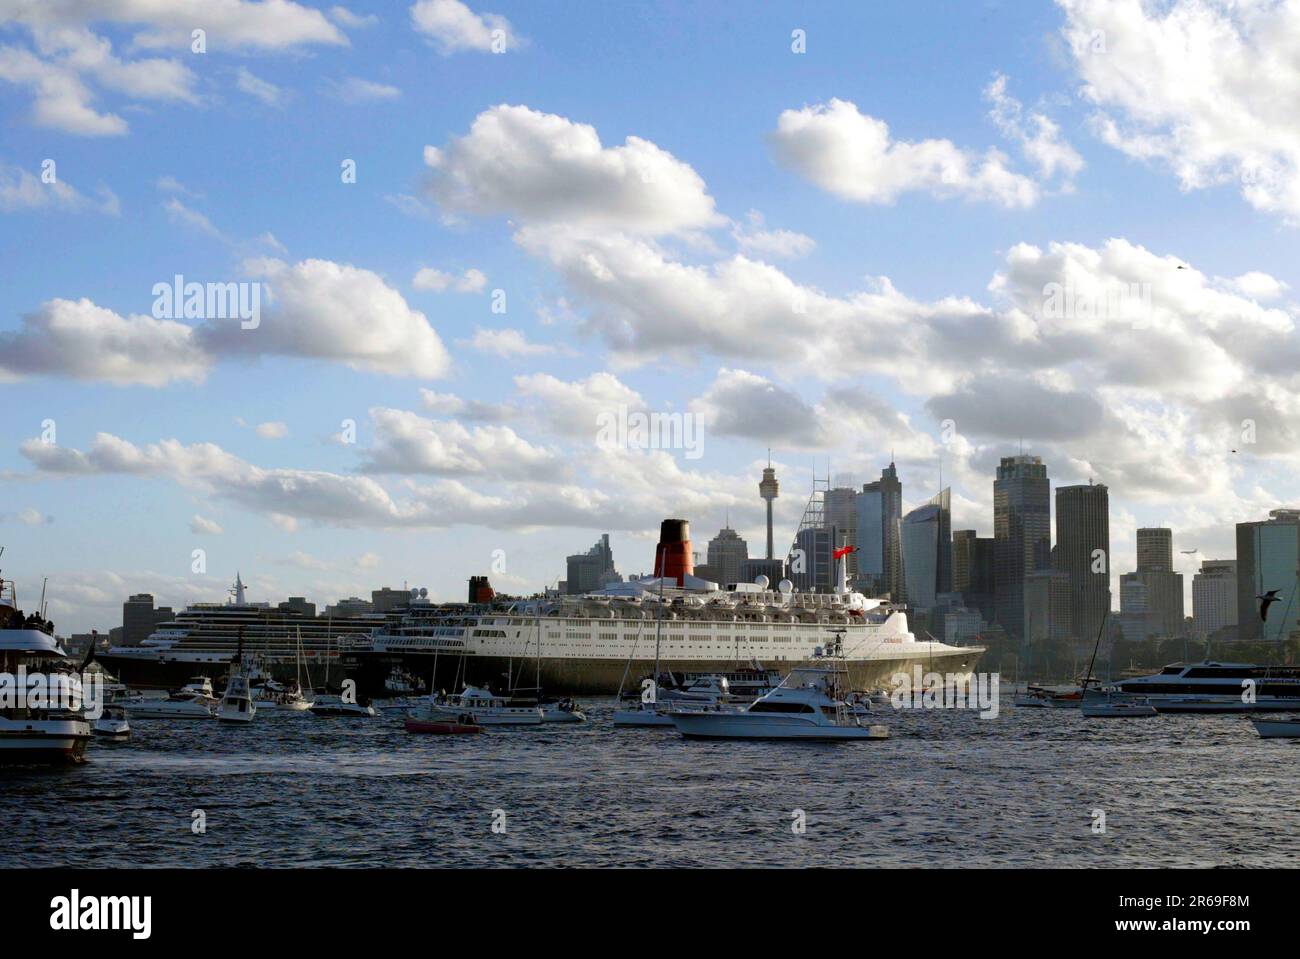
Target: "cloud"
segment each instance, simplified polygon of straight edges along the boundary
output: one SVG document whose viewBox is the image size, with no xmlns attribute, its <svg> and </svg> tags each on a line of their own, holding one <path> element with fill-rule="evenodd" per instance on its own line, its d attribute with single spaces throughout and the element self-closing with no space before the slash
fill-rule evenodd
<svg viewBox="0 0 1300 959">
<path fill-rule="evenodd" d="M 254 97 L 271 106 L 279 106 L 284 102 L 285 92 L 278 86 L 256 76 L 244 66 L 237 69 L 236 85 L 239 90 Z"/>
<path fill-rule="evenodd" d="M 330 8 L 329 17 L 340 26 L 351 29 L 355 29 L 373 26 L 379 22 L 379 18 L 375 15 L 359 15 L 342 6 L 337 5 Z"/>
<path fill-rule="evenodd" d="M 982 155 L 960 148 L 944 138 L 912 142 L 893 139 L 885 122 L 861 113 L 854 103 L 833 98 L 829 103 L 783 111 L 769 140 L 777 162 L 823 189 L 844 199 L 867 204 L 891 204 L 904 192 L 921 191 L 937 198 L 959 198 L 992 202 L 1008 208 L 1032 207 L 1039 199 L 1039 188 L 1033 180 L 1008 169 L 1005 155 L 991 148 Z"/>
<path fill-rule="evenodd" d="M 92 201 L 67 182 L 56 178 L 55 182 L 46 183 L 38 176 L 19 166 L 0 163 L 0 212 L 15 212 L 26 210 L 54 209 L 63 212 L 79 212 L 91 210 L 108 215 L 117 215 L 120 211 L 120 204 L 115 194 L 102 184 L 98 190 L 99 202 Z"/>
<path fill-rule="evenodd" d="M 0 380 L 15 380 L 34 375 L 58 375 L 80 380 L 105 382 L 120 386 L 139 385 L 158 387 L 174 381 L 201 382 L 212 365 L 212 360 L 194 341 L 193 329 L 181 323 L 141 315 L 121 316 L 86 299 L 75 300 L 55 299 L 45 303 L 36 311 L 23 316 L 20 330 L 0 333 Z"/>
<path fill-rule="evenodd" d="M 477 400 L 466 400 L 451 393 L 438 393 L 421 387 L 420 391 L 423 408 L 443 416 L 456 416 L 474 421 L 497 422 L 510 418 L 516 411 L 509 406 L 482 402 Z"/>
<path fill-rule="evenodd" d="M 1231 281 L 1232 288 L 1248 297 L 1257 301 L 1271 301 L 1279 298 L 1290 288 L 1286 283 L 1260 271 L 1250 271 L 1237 277 Z"/>
<path fill-rule="evenodd" d="M 545 373 L 527 374 L 514 377 L 516 388 L 538 422 L 556 434 L 594 444 L 597 436 L 599 414 L 605 413 L 617 414 L 622 409 L 645 410 L 648 406 L 639 393 L 624 384 L 613 374 L 598 371 L 582 380 L 567 382 Z"/>
<path fill-rule="evenodd" d="M 531 444 L 506 426 L 478 426 L 468 429 L 454 421 L 432 420 L 407 411 L 377 407 L 369 412 L 376 432 L 374 444 L 367 454 L 361 470 L 370 473 L 420 474 L 443 476 L 471 476 L 511 479 L 535 479 L 557 475 L 562 464 L 556 451 Z"/>
<path fill-rule="evenodd" d="M 505 358 L 541 355 L 555 352 L 555 346 L 530 342 L 522 331 L 515 329 L 506 329 L 488 330 L 477 327 L 474 337 L 470 340 L 464 342 L 473 349 Z"/>
<path fill-rule="evenodd" d="M 173 196 L 164 202 L 163 207 L 167 214 L 170 221 L 174 224 L 188 228 L 220 240 L 225 241 L 225 236 L 210 220 L 206 215 L 187 206 L 177 196 Z"/>
<path fill-rule="evenodd" d="M 189 526 L 190 532 L 199 535 L 218 535 L 223 533 L 222 527 L 214 521 L 195 513 L 191 519 Z"/>
<path fill-rule="evenodd" d="M 1251 206 L 1294 222 L 1300 219 L 1300 117 L 1294 106 L 1300 99 L 1300 6 L 1295 3 L 1231 3 L 1226 0 L 1175 0 L 1157 5 L 1132 0 L 1056 0 L 1067 18 L 1062 31 L 1083 84 L 1082 95 L 1098 108 L 1092 123 L 1102 141 L 1132 157 L 1167 167 L 1186 192 L 1232 183 Z"/>
<path fill-rule="evenodd" d="M 1078 153 L 1063 137 L 1057 124 L 1041 112 L 1032 112 L 1024 116 L 1021 103 L 1007 93 L 1008 78 L 997 73 L 984 92 L 985 99 L 993 105 L 990 115 L 1004 135 L 1019 142 L 1024 153 L 1035 165 L 1043 180 L 1050 180 L 1060 175 L 1063 190 L 1072 190 L 1072 181 L 1084 167 L 1084 161 Z"/>
<path fill-rule="evenodd" d="M 460 277 L 432 268 L 425 267 L 417 271 L 412 281 L 412 286 L 416 289 L 437 292 L 443 292 L 450 289 L 462 293 L 479 293 L 486 287 L 487 277 L 483 272 L 474 268 L 467 269 Z"/>
<path fill-rule="evenodd" d="M 434 379 L 450 371 L 450 356 L 425 315 L 412 309 L 398 292 L 369 270 L 322 260 L 305 260 L 292 265 L 273 258 L 246 263 L 251 274 L 267 281 L 259 299 L 265 306 L 256 328 L 242 328 L 240 319 L 207 319 L 195 326 L 141 315 L 122 316 L 87 300 L 52 299 L 23 318 L 21 330 L 0 333 L 0 379 L 15 380 L 35 375 L 51 375 L 123 385 L 162 386 L 178 380 L 201 381 L 214 364 L 222 359 L 285 356 L 339 362 L 359 371 Z"/>
<path fill-rule="evenodd" d="M 335 92 L 342 101 L 349 104 L 376 102 L 400 98 L 401 90 L 394 86 L 371 81 L 355 77 L 348 77 L 334 84 Z"/>
<path fill-rule="evenodd" d="M 277 421 L 270 421 L 262 423 L 255 427 L 254 431 L 260 438 L 275 440 L 285 438 L 288 434 L 288 428 L 283 422 Z"/>
<path fill-rule="evenodd" d="M 251 275 L 268 281 L 275 305 L 256 329 L 241 329 L 238 321 L 211 321 L 198 331 L 202 342 L 211 352 L 223 355 L 283 355 L 339 361 L 356 370 L 394 375 L 434 378 L 447 374 L 451 360 L 440 338 L 422 312 L 411 309 L 399 292 L 370 270 L 319 259 L 308 259 L 292 265 L 277 259 L 261 259 L 245 264 Z"/>
<path fill-rule="evenodd" d="M 741 251 L 754 256 L 787 259 L 801 258 L 812 252 L 816 245 L 812 238 L 804 234 L 787 230 L 769 230 L 764 228 L 764 217 L 757 211 L 750 211 L 747 217 L 749 224 L 748 230 L 738 224 L 733 228 L 732 235 Z"/>
<path fill-rule="evenodd" d="M 427 191 L 446 212 L 508 216 L 539 224 L 560 224 L 583 229 L 613 229 L 648 235 L 660 235 L 713 227 L 723 223 L 702 180 L 691 167 L 647 140 L 630 135 L 622 146 L 604 147 L 594 127 L 519 106 L 500 105 L 479 113 L 465 137 L 454 137 L 444 148 L 425 147 L 425 161 L 430 169 Z"/>
<path fill-rule="evenodd" d="M 410 9 L 412 27 L 419 33 L 429 39 L 444 55 L 463 51 L 494 52 L 494 35 L 499 38 L 498 49 L 504 51 L 517 49 L 522 43 L 505 17 L 491 13 L 477 14 L 459 0 L 418 0 Z"/>
</svg>

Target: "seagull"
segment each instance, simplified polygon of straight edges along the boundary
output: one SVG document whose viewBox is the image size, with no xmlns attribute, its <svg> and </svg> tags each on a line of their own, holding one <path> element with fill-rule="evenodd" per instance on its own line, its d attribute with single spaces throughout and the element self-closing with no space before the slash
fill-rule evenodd
<svg viewBox="0 0 1300 959">
<path fill-rule="evenodd" d="M 1255 597 L 1260 601 L 1260 615 L 1261 621 L 1267 621 L 1267 614 L 1270 604 L 1278 601 L 1277 590 L 1268 590 L 1264 595 Z"/>
</svg>

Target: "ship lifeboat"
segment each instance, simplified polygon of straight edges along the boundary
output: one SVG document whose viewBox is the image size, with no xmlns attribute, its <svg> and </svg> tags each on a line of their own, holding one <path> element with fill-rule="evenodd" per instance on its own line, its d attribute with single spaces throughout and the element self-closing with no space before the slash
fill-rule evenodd
<svg viewBox="0 0 1300 959">
<path fill-rule="evenodd" d="M 472 715 L 462 714 L 454 720 L 437 721 L 417 719 L 410 717 L 406 718 L 404 722 L 405 730 L 409 733 L 443 735 L 476 734 L 482 732 L 482 727 L 474 719 Z"/>
</svg>

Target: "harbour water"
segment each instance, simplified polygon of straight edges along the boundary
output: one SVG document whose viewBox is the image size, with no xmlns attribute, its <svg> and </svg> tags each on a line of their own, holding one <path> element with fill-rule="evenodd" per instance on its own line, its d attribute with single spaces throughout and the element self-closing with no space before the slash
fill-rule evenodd
<svg viewBox="0 0 1300 959">
<path fill-rule="evenodd" d="M 1300 743 L 1260 740 L 1242 715 L 1165 716 L 1139 721 L 1085 719 L 1075 710 L 1004 709 L 995 720 L 964 711 L 876 711 L 893 735 L 886 742 L 851 744 L 690 742 L 668 729 L 613 729 L 613 699 L 584 702 L 588 723 L 488 730 L 476 737 L 407 735 L 397 715 L 364 721 L 262 716 L 245 728 L 210 722 L 136 721 L 128 744 L 93 743 L 84 767 L 0 771 L 0 815 L 10 834 L 0 853 L 0 867 L 69 865 L 89 867 L 212 866 L 298 867 L 696 866 L 1097 867 L 1291 866 L 1300 859 L 1300 811 L 1294 802 Z M 804 811 L 806 830 L 794 832 L 795 809 Z M 1105 813 L 1105 833 L 1096 832 L 1096 810 Z M 206 829 L 193 831 L 199 809 Z"/>
</svg>

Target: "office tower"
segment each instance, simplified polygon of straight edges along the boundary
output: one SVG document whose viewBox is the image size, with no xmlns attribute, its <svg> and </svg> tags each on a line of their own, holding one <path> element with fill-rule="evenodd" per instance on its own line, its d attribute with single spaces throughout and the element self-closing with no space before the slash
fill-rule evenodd
<svg viewBox="0 0 1300 959">
<path fill-rule="evenodd" d="M 1158 633 L 1156 619 L 1149 606 L 1147 586 L 1135 571 L 1121 575 L 1119 624 L 1125 641 L 1134 642 L 1144 641 Z"/>
<path fill-rule="evenodd" d="M 760 496 L 766 501 L 766 559 L 770 560 L 774 558 L 773 525 L 773 501 L 779 496 L 779 484 L 775 476 L 775 470 L 771 467 L 769 458 L 769 466 L 763 470 L 762 479 L 759 485 Z"/>
<path fill-rule="evenodd" d="M 1137 553 L 1137 572 L 1172 572 L 1172 531 L 1168 528 L 1139 528 L 1136 535 Z"/>
<path fill-rule="evenodd" d="M 1024 594 L 1025 577 L 1030 573 L 1048 568 L 1050 564 L 1050 484 L 1046 467 L 1038 456 L 1021 455 L 1002 458 L 994 485 L 995 601 L 997 619 L 1012 639 L 1024 638 L 1025 613 Z"/>
<path fill-rule="evenodd" d="M 400 589 L 385 587 L 371 592 L 371 601 L 375 612 L 385 613 L 391 610 L 409 605 L 411 598 L 411 591 L 407 589 Z"/>
<path fill-rule="evenodd" d="M 747 543 L 727 524 L 707 545 L 707 572 L 696 571 L 701 578 L 710 579 L 724 585 L 742 582 L 741 573 L 742 564 L 748 557 Z"/>
<path fill-rule="evenodd" d="M 786 572 L 783 560 L 754 557 L 741 561 L 740 582 L 753 583 L 759 575 L 766 576 L 770 588 L 776 588 L 782 579 L 786 578 Z"/>
<path fill-rule="evenodd" d="M 1069 575 L 1064 571 L 1053 569 L 1039 569 L 1026 574 L 1023 585 L 1023 598 L 1025 619 L 1023 635 L 1028 643 L 1038 643 L 1046 641 L 1063 644 L 1073 633 L 1071 615 L 1071 584 Z"/>
<path fill-rule="evenodd" d="M 836 530 L 832 527 L 810 527 L 800 529 L 796 536 L 795 545 L 796 555 L 789 570 L 789 577 L 797 589 L 811 591 L 830 591 L 834 586 L 836 577 L 833 556 L 835 545 Z"/>
<path fill-rule="evenodd" d="M 837 546 L 857 546 L 858 519 L 857 510 L 857 491 L 849 486 L 837 486 L 828 490 L 825 495 L 825 525 L 837 529 Z M 850 584 L 856 583 L 858 575 L 858 557 L 856 553 L 848 553 L 847 558 L 846 575 Z"/>
<path fill-rule="evenodd" d="M 158 625 L 171 621 L 174 617 L 173 607 L 154 607 L 154 598 L 152 594 L 142 593 L 131 595 L 123 605 L 123 622 L 120 645 L 138 645 L 156 630 Z"/>
<path fill-rule="evenodd" d="M 1183 579 L 1181 574 L 1172 571 L 1172 531 L 1167 528 L 1142 528 L 1137 531 L 1137 578 L 1145 585 L 1147 606 L 1153 618 L 1153 625 L 1157 635 L 1164 637 L 1185 635 Z"/>
<path fill-rule="evenodd" d="M 316 614 L 316 603 L 307 601 L 305 597 L 291 596 L 286 600 L 277 604 L 277 609 L 283 612 L 295 613 L 305 618 L 314 618 Z M 403 597 L 407 595 L 403 590 Z"/>
<path fill-rule="evenodd" d="M 904 599 L 901 546 L 902 490 L 895 466 L 893 462 L 882 471 L 881 480 L 863 486 L 862 491 L 855 498 L 857 521 L 857 565 L 859 586 L 877 595 L 889 593 L 893 600 L 900 602 Z"/>
<path fill-rule="evenodd" d="M 618 581 L 619 577 L 615 570 L 608 534 L 602 534 L 601 538 L 585 553 L 568 556 L 566 562 L 567 569 L 566 590 L 569 595 L 576 595 L 600 589 L 608 582 Z"/>
<path fill-rule="evenodd" d="M 1241 640 L 1276 640 L 1288 638 L 1300 615 L 1300 509 L 1276 509 L 1269 512 L 1269 520 L 1239 523 L 1236 528 L 1237 592 L 1238 635 Z M 1275 589 L 1279 600 L 1270 606 L 1266 623 L 1260 619 L 1257 597 Z"/>
<path fill-rule="evenodd" d="M 964 605 L 968 608 L 978 611 L 986 624 L 995 621 L 994 557 L 995 543 L 993 537 L 978 537 L 976 530 L 961 530 L 953 533 L 953 591 L 961 595 Z"/>
<path fill-rule="evenodd" d="M 1108 488 L 1104 485 L 1088 484 L 1056 488 L 1056 543 L 1053 566 L 1068 575 L 1071 590 L 1070 619 L 1077 638 L 1096 641 L 1111 605 Z"/>
<path fill-rule="evenodd" d="M 937 508 L 938 536 L 936 566 L 936 593 L 941 594 L 953 592 L 953 572 L 951 516 L 951 489 L 946 487 L 928 501 Z"/>
<path fill-rule="evenodd" d="M 902 560 L 906 596 L 913 609 L 931 609 L 935 604 L 937 592 L 939 540 L 939 508 L 931 503 L 912 510 L 903 518 L 901 526 L 901 540 Z"/>
<path fill-rule="evenodd" d="M 1194 575 L 1192 587 L 1193 599 L 1193 636 L 1204 641 L 1218 630 L 1238 624 L 1237 593 L 1237 562 L 1233 560 L 1203 560 L 1200 571 Z"/>
</svg>

